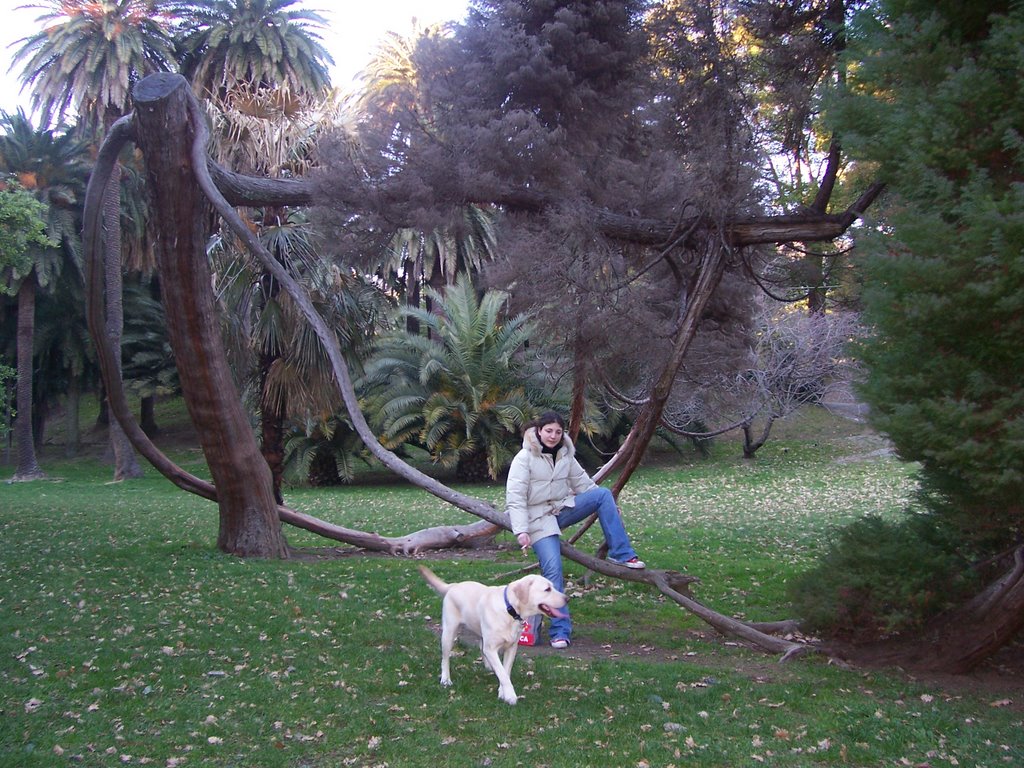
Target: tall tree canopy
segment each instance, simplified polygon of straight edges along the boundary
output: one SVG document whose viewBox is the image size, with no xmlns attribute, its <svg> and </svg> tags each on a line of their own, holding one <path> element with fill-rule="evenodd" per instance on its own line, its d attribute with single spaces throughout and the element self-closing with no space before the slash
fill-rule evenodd
<svg viewBox="0 0 1024 768">
<path fill-rule="evenodd" d="M 18 443 L 18 465 L 14 480 L 32 480 L 44 476 L 35 456 L 32 422 L 33 352 L 34 320 L 37 286 L 48 286 L 58 259 L 54 258 L 55 243 L 46 236 L 46 207 L 30 193 L 14 184 L 8 183 L 0 187 L 0 292 L 18 295 L 17 338 L 17 402 L 18 418 L 14 429 Z"/>
<path fill-rule="evenodd" d="M 298 0 L 176 0 L 171 5 L 180 24 L 179 45 L 182 61 L 182 72 L 192 83 L 197 92 L 205 97 L 219 99 L 240 89 L 249 92 L 260 89 L 283 89 L 299 96 L 316 97 L 331 83 L 327 67 L 334 62 L 322 44 L 318 31 L 326 25 L 326 21 L 318 12 L 295 7 Z"/>
<path fill-rule="evenodd" d="M 466 21 L 448 35 L 426 35 L 411 56 L 418 74 L 419 97 L 372 103 L 347 151 L 327 152 L 321 187 L 328 217 L 342 231 L 333 241 L 351 246 L 342 256 L 349 262 L 378 247 L 372 240 L 404 223 L 428 231 L 444 226 L 458 230 L 462 205 L 478 201 L 499 203 L 505 214 L 499 222 L 500 260 L 486 271 L 491 284 L 511 290 L 514 308 L 535 312 L 552 350 L 562 349 L 561 366 L 574 368 L 581 385 L 596 375 L 610 373 L 643 391 L 670 350 L 701 255 L 720 246 L 723 236 L 712 226 L 758 210 L 754 153 L 745 124 L 742 92 L 729 71 L 712 13 L 687 15 L 674 6 L 648 18 L 648 4 L 640 2 L 475 2 Z M 706 354 L 691 356 L 695 376 L 699 360 L 728 361 L 745 327 L 749 290 L 737 260 L 708 308 L 700 341 Z M 598 210 L 625 218 L 670 222 L 664 234 L 640 244 L 609 236 L 599 225 Z M 694 216 L 713 224 L 698 231 L 688 224 Z M 375 210 L 365 210 L 367 200 L 380 203 Z"/>
<path fill-rule="evenodd" d="M 70 111 L 76 112 L 83 127 L 99 128 L 128 112 L 131 86 L 147 73 L 175 69 L 173 47 L 168 29 L 168 18 L 156 0 L 117 0 L 99 3 L 88 0 L 41 0 L 34 7 L 41 9 L 41 30 L 23 40 L 13 62 L 23 64 L 22 83 L 31 88 L 33 104 L 44 116 L 62 118 Z"/>
</svg>

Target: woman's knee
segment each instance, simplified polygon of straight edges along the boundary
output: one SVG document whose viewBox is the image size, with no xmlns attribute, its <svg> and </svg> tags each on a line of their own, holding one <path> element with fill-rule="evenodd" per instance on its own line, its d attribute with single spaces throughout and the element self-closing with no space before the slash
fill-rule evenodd
<svg viewBox="0 0 1024 768">
<path fill-rule="evenodd" d="M 603 511 L 613 511 L 617 513 L 618 511 L 617 505 L 614 497 L 610 490 L 604 487 L 599 487 L 596 494 L 598 502 L 599 509 Z"/>
</svg>

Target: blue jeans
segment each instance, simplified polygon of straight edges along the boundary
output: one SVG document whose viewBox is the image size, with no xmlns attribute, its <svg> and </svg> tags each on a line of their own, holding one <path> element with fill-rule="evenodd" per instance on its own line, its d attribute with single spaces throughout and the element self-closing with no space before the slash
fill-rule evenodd
<svg viewBox="0 0 1024 768">
<path fill-rule="evenodd" d="M 609 558 L 621 561 L 626 561 L 636 556 L 625 529 L 613 496 L 607 488 L 597 487 L 575 497 L 575 506 L 563 508 L 557 517 L 560 529 L 564 529 L 581 521 L 596 512 L 609 548 Z M 531 543 L 538 560 L 543 576 L 550 580 L 558 590 L 564 592 L 564 584 L 559 535 L 552 535 Z M 572 626 L 568 606 L 562 610 L 566 613 L 566 618 L 551 618 L 550 639 L 562 638 L 570 639 Z"/>
</svg>

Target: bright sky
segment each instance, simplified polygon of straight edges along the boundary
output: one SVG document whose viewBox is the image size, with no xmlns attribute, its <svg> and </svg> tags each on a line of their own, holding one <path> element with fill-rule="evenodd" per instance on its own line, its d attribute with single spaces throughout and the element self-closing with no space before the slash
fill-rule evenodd
<svg viewBox="0 0 1024 768">
<path fill-rule="evenodd" d="M 336 86 L 345 87 L 355 74 L 365 66 L 373 50 L 390 30 L 404 35 L 411 31 L 414 17 L 423 26 L 449 20 L 462 21 L 466 12 L 467 0 L 317 0 L 307 0 L 300 5 L 319 11 L 329 22 L 329 27 L 321 33 L 325 46 L 335 61 L 332 79 Z M 18 7 L 5 9 L 0 27 L 0 109 L 13 113 L 20 105 L 28 112 L 30 99 L 21 93 L 18 79 L 20 68 L 10 71 L 12 54 L 19 48 L 17 41 L 37 31 L 36 19 L 40 14 L 39 9 L 19 7 L 36 0 L 15 1 Z M 2 5 L 13 4 L 12 0 L 7 0 Z"/>
</svg>

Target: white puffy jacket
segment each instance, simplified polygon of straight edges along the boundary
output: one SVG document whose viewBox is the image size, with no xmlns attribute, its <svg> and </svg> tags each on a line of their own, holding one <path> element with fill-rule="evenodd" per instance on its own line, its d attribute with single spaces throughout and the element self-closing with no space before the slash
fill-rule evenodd
<svg viewBox="0 0 1024 768">
<path fill-rule="evenodd" d="M 556 516 L 562 508 L 574 506 L 575 496 L 597 486 L 575 458 L 575 447 L 566 434 L 555 456 L 544 453 L 536 429 L 531 427 L 524 434 L 522 450 L 514 457 L 509 470 L 506 487 L 506 511 L 510 518 L 513 534 L 528 533 L 533 541 L 561 533 Z"/>
</svg>

